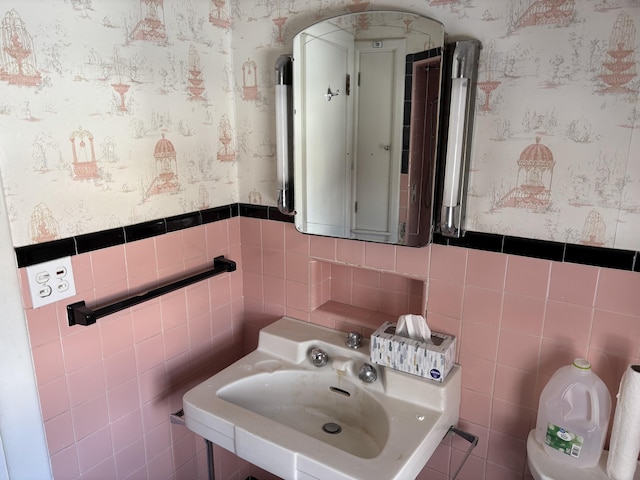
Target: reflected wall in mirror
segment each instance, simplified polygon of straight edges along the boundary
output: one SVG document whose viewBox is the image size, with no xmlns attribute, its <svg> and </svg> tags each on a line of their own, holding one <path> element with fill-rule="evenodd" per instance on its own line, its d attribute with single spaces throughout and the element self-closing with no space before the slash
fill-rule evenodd
<svg viewBox="0 0 640 480">
<path fill-rule="evenodd" d="M 372 11 L 338 16 L 312 25 L 295 36 L 293 42 L 293 132 L 295 225 L 300 232 L 313 234 L 421 247 L 430 242 L 432 234 L 434 175 L 440 113 L 441 58 L 445 33 L 441 22 L 406 12 Z"/>
</svg>

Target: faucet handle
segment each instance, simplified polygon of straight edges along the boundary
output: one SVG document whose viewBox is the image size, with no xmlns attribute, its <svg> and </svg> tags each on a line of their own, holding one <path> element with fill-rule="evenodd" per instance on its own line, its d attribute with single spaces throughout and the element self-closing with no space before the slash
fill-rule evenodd
<svg viewBox="0 0 640 480">
<path fill-rule="evenodd" d="M 360 368 L 358 378 L 362 381 L 366 383 L 372 383 L 376 381 L 377 377 L 377 373 L 375 369 L 372 365 L 368 363 L 364 363 Z"/>
<path fill-rule="evenodd" d="M 328 354 L 323 350 L 319 348 L 313 348 L 309 351 L 308 356 L 311 362 L 314 366 L 319 367 L 325 366 L 328 362 Z"/>
<path fill-rule="evenodd" d="M 347 333 L 346 339 L 346 343 L 347 347 L 355 349 L 360 348 L 362 345 L 362 335 L 358 332 L 354 331 Z"/>
</svg>

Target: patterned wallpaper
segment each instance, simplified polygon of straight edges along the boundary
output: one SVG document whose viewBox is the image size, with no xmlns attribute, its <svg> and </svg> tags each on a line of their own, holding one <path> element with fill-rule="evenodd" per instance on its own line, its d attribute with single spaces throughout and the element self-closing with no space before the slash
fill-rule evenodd
<svg viewBox="0 0 640 480">
<path fill-rule="evenodd" d="M 266 99 L 272 78 L 271 67 L 279 54 L 291 51 L 291 41 L 296 32 L 323 17 L 369 9 L 401 9 L 429 16 L 443 23 L 450 39 L 464 36 L 479 39 L 483 45 L 480 61 L 467 223 L 469 230 L 565 242 L 636 250 L 640 248 L 640 117 L 637 109 L 639 79 L 636 72 L 640 35 L 635 32 L 640 20 L 640 3 L 636 0 L 445 0 L 349 1 L 280 1 L 260 2 L 237 10 L 233 29 L 234 59 L 251 58 L 262 72 L 259 88 Z M 260 150 L 264 138 L 273 138 L 271 115 L 257 115 L 261 103 L 242 100 L 236 102 L 240 145 L 248 152 Z M 262 183 L 273 176 L 269 163 L 255 155 L 251 161 L 239 163 L 241 199 L 273 205 L 275 200 Z"/>
<path fill-rule="evenodd" d="M 0 12 L 0 159 L 14 246 L 36 243 L 230 203 L 237 202 L 237 165 L 233 110 L 235 82 L 230 45 L 230 23 L 226 13 L 207 1 L 117 0 L 101 1 L 83 0 L 12 0 L 1 3 L 5 10 Z"/>
<path fill-rule="evenodd" d="M 6 0 L 3 4 L 0 44 L 0 163 L 15 246 L 36 243 L 240 201 L 275 206 L 274 62 L 281 53 L 290 53 L 292 38 L 300 29 L 328 16 L 374 9 L 399 9 L 426 15 L 443 22 L 450 38 L 468 36 L 482 41 L 467 225 L 470 230 L 633 250 L 640 249 L 640 151 L 637 61 L 639 40 L 640 4 L 637 0 L 259 0 Z"/>
</svg>

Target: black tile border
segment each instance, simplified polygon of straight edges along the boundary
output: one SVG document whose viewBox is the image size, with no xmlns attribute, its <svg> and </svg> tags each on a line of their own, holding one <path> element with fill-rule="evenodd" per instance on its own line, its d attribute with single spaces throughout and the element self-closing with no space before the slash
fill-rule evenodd
<svg viewBox="0 0 640 480">
<path fill-rule="evenodd" d="M 191 227 L 228 219 L 238 216 L 293 223 L 295 217 L 282 214 L 276 207 L 237 203 L 165 218 L 44 243 L 15 248 L 19 268 L 40 263 L 62 257 L 71 256 L 181 230 Z M 547 241 L 471 231 L 458 239 L 447 238 L 435 233 L 432 243 L 529 257 L 630 271 L 640 272 L 640 252 Z"/>
<path fill-rule="evenodd" d="M 270 220 L 279 221 L 287 223 L 294 223 L 294 215 L 287 215 L 282 213 L 275 207 L 269 207 L 268 214 Z"/>
<path fill-rule="evenodd" d="M 547 241 L 541 241 L 534 239 L 523 238 L 517 237 L 505 236 L 503 248 L 503 253 L 543 259 L 560 262 L 564 261 L 565 248 L 565 244 L 557 242 Z"/>
<path fill-rule="evenodd" d="M 73 237 L 28 246 L 15 248 L 16 255 L 17 259 L 18 267 L 24 267 L 44 262 L 58 258 L 70 256 L 77 254 L 76 243 L 75 238 Z"/>
<path fill-rule="evenodd" d="M 637 252 L 589 246 L 584 245 L 566 244 L 564 261 L 574 263 L 597 266 L 621 269 L 630 269 L 634 266 L 634 262 Z"/>
<path fill-rule="evenodd" d="M 212 208 L 126 226 L 49 242 L 15 248 L 18 267 L 20 268 L 56 259 L 132 242 L 204 224 L 228 219 L 239 215 L 240 210 L 238 204 Z"/>
<path fill-rule="evenodd" d="M 125 242 L 131 242 L 140 240 L 167 233 L 166 219 L 160 219 L 123 227 L 125 234 Z"/>
<path fill-rule="evenodd" d="M 269 207 L 265 206 L 248 204 L 240 204 L 239 206 L 240 216 L 245 217 L 255 218 L 262 219 L 269 219 Z"/>
<path fill-rule="evenodd" d="M 203 224 L 210 223 L 214 222 L 228 219 L 234 216 L 238 216 L 237 209 L 235 215 L 233 212 L 231 206 L 225 206 L 221 207 L 213 208 L 201 211 L 202 221 Z"/>
<path fill-rule="evenodd" d="M 125 243 L 126 236 L 124 228 L 115 228 L 113 229 L 82 235 L 75 237 L 76 250 L 78 254 L 84 253 Z"/>
<path fill-rule="evenodd" d="M 631 271 L 640 272 L 640 252 L 549 241 L 477 232 L 467 232 L 464 236 L 458 239 L 447 238 L 438 234 L 434 235 L 433 243 L 455 246 L 521 256 L 544 259 L 553 261 L 579 264 Z"/>
<path fill-rule="evenodd" d="M 459 238 L 447 238 L 440 235 L 434 236 L 434 243 L 477 249 L 501 253 L 503 251 L 504 237 L 497 235 L 479 232 L 466 232 L 466 234 Z"/>
</svg>

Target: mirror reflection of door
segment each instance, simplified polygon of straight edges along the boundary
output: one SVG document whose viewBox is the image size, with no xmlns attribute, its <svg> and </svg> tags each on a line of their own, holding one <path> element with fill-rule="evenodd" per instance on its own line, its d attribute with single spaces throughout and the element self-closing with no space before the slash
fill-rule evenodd
<svg viewBox="0 0 640 480">
<path fill-rule="evenodd" d="M 305 135 L 306 142 L 302 147 L 305 169 L 303 173 L 304 189 L 310 198 L 323 198 L 321 202 L 311 202 L 306 205 L 306 219 L 308 228 L 315 233 L 323 235 L 337 235 L 348 238 L 350 232 L 351 162 L 344 160 L 350 158 L 351 144 L 351 126 L 348 120 L 350 112 L 349 97 L 346 90 L 347 76 L 353 69 L 353 37 L 343 31 L 326 37 L 315 37 L 307 34 L 303 46 L 303 57 L 302 114 L 304 131 L 312 134 Z"/>
<path fill-rule="evenodd" d="M 398 239 L 398 223 L 400 176 L 400 164 L 402 144 L 402 129 L 397 127 L 402 124 L 402 114 L 406 41 L 401 39 L 355 41 L 357 76 L 355 86 L 356 97 L 354 183 L 353 233 L 362 239 L 396 243 Z"/>
<path fill-rule="evenodd" d="M 414 129 L 411 92 L 412 78 L 411 65 L 418 53 L 433 49 L 441 49 L 444 44 L 444 27 L 440 22 L 407 12 L 373 11 L 340 15 L 311 25 L 293 37 L 293 143 L 295 226 L 298 231 L 310 234 L 413 246 L 427 245 L 431 239 L 431 204 L 420 195 L 433 195 L 425 188 L 433 182 L 414 177 L 413 170 L 421 170 L 416 163 L 423 154 L 411 151 L 410 139 L 424 131 Z M 436 158 L 428 158 L 424 151 L 426 166 L 434 167 Z M 432 135 L 438 139 L 438 122 L 435 123 Z M 346 76 L 350 75 L 350 92 L 348 96 Z M 328 89 L 337 96 L 326 97 Z M 414 214 L 414 205 L 423 210 Z"/>
</svg>

